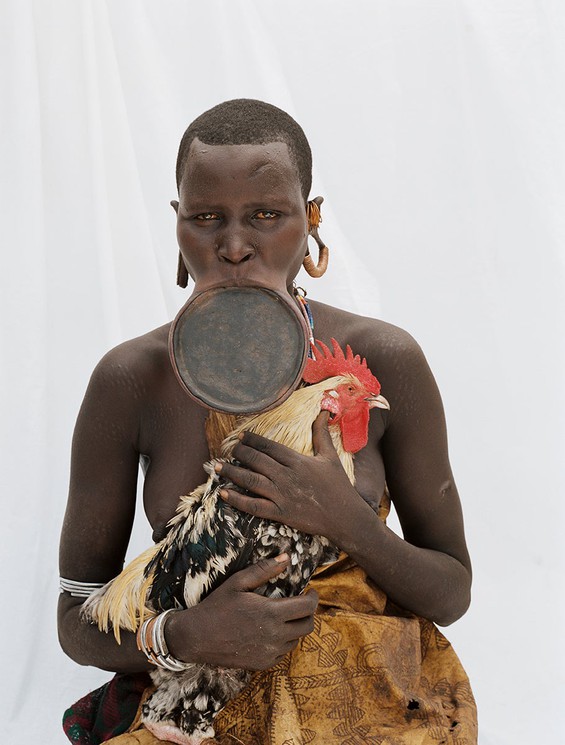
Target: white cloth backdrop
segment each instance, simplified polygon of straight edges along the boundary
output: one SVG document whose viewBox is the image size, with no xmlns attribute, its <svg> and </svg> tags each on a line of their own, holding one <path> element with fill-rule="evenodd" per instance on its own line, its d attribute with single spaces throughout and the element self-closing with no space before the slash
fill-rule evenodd
<svg viewBox="0 0 565 745">
<path fill-rule="evenodd" d="M 71 431 L 92 367 L 109 347 L 170 320 L 186 295 L 174 285 L 176 254 L 174 215 L 167 202 L 175 196 L 174 164 L 179 136 L 192 118 L 221 100 L 244 96 L 266 99 L 289 111 L 306 128 L 315 156 L 314 193 L 325 195 L 323 236 L 332 249 L 330 269 L 324 280 L 300 279 L 313 297 L 405 327 L 421 342 L 442 390 L 448 418 L 452 460 L 462 498 L 475 572 L 473 605 L 467 615 L 447 631 L 471 677 L 480 709 L 481 745 L 519 745 L 563 742 L 563 558 L 564 268 L 565 9 L 559 0 L 308 0 L 199 0 L 2 0 L 0 21 L 1 205 L 2 505 L 2 743 L 65 743 L 58 721 L 64 708 L 110 675 L 73 664 L 59 649 L 56 636 L 57 542 L 66 499 Z M 146 546 L 150 536 L 140 509 L 133 551 Z"/>
</svg>

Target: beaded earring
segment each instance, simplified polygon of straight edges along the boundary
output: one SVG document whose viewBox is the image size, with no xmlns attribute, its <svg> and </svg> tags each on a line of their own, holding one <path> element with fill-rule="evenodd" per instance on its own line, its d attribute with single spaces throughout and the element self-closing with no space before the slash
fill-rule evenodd
<svg viewBox="0 0 565 745">
<path fill-rule="evenodd" d="M 312 200 L 307 202 L 307 210 L 308 232 L 315 240 L 319 248 L 318 263 L 315 264 L 310 254 L 309 249 L 303 261 L 303 267 L 310 276 L 314 278 L 319 278 L 324 274 L 328 266 L 329 254 L 329 250 L 320 237 L 318 231 L 318 227 L 322 220 L 319 204 L 316 201 Z"/>
</svg>

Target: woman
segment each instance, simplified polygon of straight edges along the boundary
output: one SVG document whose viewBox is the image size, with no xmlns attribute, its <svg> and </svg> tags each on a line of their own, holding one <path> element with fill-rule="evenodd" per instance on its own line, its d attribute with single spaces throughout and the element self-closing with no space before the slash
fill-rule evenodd
<svg viewBox="0 0 565 745">
<path fill-rule="evenodd" d="M 448 460 L 445 425 L 439 392 L 420 348 L 406 332 L 381 321 L 365 318 L 314 301 L 310 303 L 316 338 L 328 342 L 332 336 L 366 358 L 390 404 L 390 412 L 376 410 L 371 417 L 369 443 L 356 457 L 356 485 L 353 489 L 342 470 L 328 434 L 326 413 L 314 424 L 315 457 L 300 457 L 291 468 L 285 468 L 285 447 L 249 434 L 234 452 L 241 466 L 224 466 L 223 474 L 252 494 L 228 493 L 225 499 L 238 508 L 291 525 L 306 532 L 325 535 L 350 558 L 348 565 L 317 584 L 327 621 L 338 614 L 328 599 L 328 589 L 350 576 L 350 588 L 365 587 L 373 599 L 348 600 L 347 612 L 367 614 L 388 629 L 369 631 L 369 638 L 381 649 L 379 661 L 358 663 L 348 678 L 363 677 L 365 688 L 327 688 L 304 720 L 298 708 L 289 743 L 320 736 L 320 742 L 380 742 L 386 734 L 393 743 L 476 742 L 475 710 L 468 682 L 447 642 L 429 621 L 446 626 L 459 618 L 469 606 L 471 575 L 459 500 Z M 144 505 L 156 541 L 162 538 L 179 498 L 202 482 L 202 463 L 209 457 L 204 427 L 207 412 L 181 390 L 168 359 L 168 325 L 112 349 L 95 368 L 78 418 L 73 443 L 70 494 L 61 541 L 60 576 L 80 584 L 106 582 L 121 571 L 133 520 L 139 459 L 145 461 Z M 201 115 L 184 133 L 176 166 L 179 201 L 171 202 L 177 214 L 180 285 L 190 276 L 199 284 L 248 280 L 263 286 L 285 288 L 292 297 L 292 283 L 308 253 L 307 201 L 311 183 L 311 153 L 303 131 L 287 114 L 267 103 L 245 99 L 226 102 Z M 172 655 L 180 660 L 267 671 L 291 654 L 302 655 L 318 618 L 316 589 L 296 598 L 268 599 L 252 592 L 285 568 L 284 562 L 272 560 L 240 570 L 195 607 L 172 615 L 166 626 L 166 643 Z M 121 643 L 78 619 L 82 598 L 62 592 L 59 611 L 60 641 L 66 653 L 78 662 L 129 675 L 118 679 L 125 686 L 144 687 L 149 664 L 129 633 Z M 246 722 L 237 722 L 243 707 L 236 700 L 218 720 L 218 740 L 226 732 L 244 742 L 279 742 Z M 403 540 L 388 529 L 377 513 L 384 508 L 385 480 L 403 529 Z M 125 731 L 132 718 L 126 716 L 101 736 Z M 272 701 L 261 711 L 253 709 L 262 720 L 278 716 Z M 348 706 L 335 704 L 350 697 Z"/>
</svg>

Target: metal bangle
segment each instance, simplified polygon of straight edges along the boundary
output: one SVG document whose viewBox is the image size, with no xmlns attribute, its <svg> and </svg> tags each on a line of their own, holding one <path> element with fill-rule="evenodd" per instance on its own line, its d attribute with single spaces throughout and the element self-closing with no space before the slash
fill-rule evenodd
<svg viewBox="0 0 565 745">
<path fill-rule="evenodd" d="M 144 622 L 137 632 L 137 643 L 138 647 L 145 655 L 148 661 L 152 664 L 163 669 L 173 672 L 179 672 L 185 670 L 190 667 L 190 663 L 185 663 L 179 660 L 170 654 L 164 635 L 164 629 L 165 623 L 170 613 L 175 612 L 175 609 L 170 609 L 162 613 L 152 617 Z"/>
<path fill-rule="evenodd" d="M 103 587 L 107 583 L 81 582 L 60 577 L 59 580 L 60 592 L 67 592 L 74 597 L 88 598 L 95 592 Z"/>
</svg>

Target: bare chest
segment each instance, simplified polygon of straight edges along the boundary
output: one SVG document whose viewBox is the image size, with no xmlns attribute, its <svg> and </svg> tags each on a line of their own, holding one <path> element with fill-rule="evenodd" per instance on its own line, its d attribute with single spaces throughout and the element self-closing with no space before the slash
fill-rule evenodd
<svg viewBox="0 0 565 745">
<path fill-rule="evenodd" d="M 159 395 L 143 414 L 141 427 L 140 446 L 145 474 L 143 490 L 145 511 L 157 541 L 162 537 L 168 520 L 173 516 L 180 497 L 189 493 L 207 478 L 202 465 L 210 458 L 205 433 L 205 423 L 207 411 L 192 401 L 173 380 L 173 385 L 164 386 Z M 355 456 L 356 489 L 373 508 L 377 509 L 384 490 L 384 466 L 379 445 L 384 429 L 383 423 L 378 413 L 370 425 L 369 444 Z"/>
</svg>

